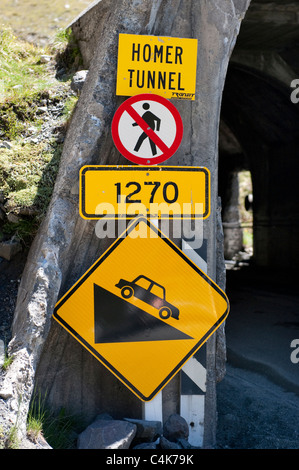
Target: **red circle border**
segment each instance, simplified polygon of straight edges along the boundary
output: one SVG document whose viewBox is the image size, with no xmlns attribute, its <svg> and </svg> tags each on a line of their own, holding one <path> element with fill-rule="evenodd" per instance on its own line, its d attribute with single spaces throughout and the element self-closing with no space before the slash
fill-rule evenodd
<svg viewBox="0 0 299 470">
<path fill-rule="evenodd" d="M 113 118 L 111 130 L 112 132 L 112 137 L 115 145 L 121 154 L 131 162 L 143 165 L 153 165 L 161 163 L 172 157 L 177 150 L 182 140 L 183 134 L 183 125 L 181 117 L 176 107 L 167 99 L 159 95 L 148 93 L 133 96 L 129 98 L 120 105 Z M 176 135 L 174 140 L 168 151 L 157 157 L 149 158 L 142 158 L 133 154 L 126 149 L 119 138 L 118 127 L 120 119 L 124 111 L 131 105 L 139 101 L 143 101 L 148 100 L 155 101 L 165 106 L 170 111 L 174 118 L 176 125 Z"/>
</svg>

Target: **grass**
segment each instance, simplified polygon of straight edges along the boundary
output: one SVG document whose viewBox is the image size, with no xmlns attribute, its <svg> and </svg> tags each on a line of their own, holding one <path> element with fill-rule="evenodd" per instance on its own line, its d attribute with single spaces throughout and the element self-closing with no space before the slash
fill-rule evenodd
<svg viewBox="0 0 299 470">
<path fill-rule="evenodd" d="M 42 399 L 40 394 L 34 394 L 28 414 L 27 419 L 27 434 L 31 441 L 37 442 L 43 431 L 44 422 L 46 417 L 46 413 L 45 409 L 44 400 Z"/>
<path fill-rule="evenodd" d="M 28 143 L 24 144 L 15 144 L 13 148 L 9 150 L 0 149 L 0 185 L 2 193 L 7 201 L 5 206 L 10 210 L 14 210 L 18 208 L 30 207 L 41 211 L 45 206 L 55 181 L 60 159 L 61 149 L 59 145 L 55 143 L 43 142 L 39 144 Z"/>
<path fill-rule="evenodd" d="M 64 28 L 90 4 L 90 0 L 36 0 L 25 0 L 19 1 L 13 0 L 1 0 L 1 22 L 11 25 L 17 33 L 18 37 L 27 38 L 29 36 L 37 42 L 43 43 L 54 35 L 59 28 Z"/>
<path fill-rule="evenodd" d="M 4 360 L 2 365 L 2 369 L 5 371 L 6 371 L 13 361 L 13 356 L 8 356 L 6 351 L 5 354 Z"/>
<path fill-rule="evenodd" d="M 17 40 L 10 28 L 7 28 L 0 31 L 0 101 L 30 99 L 39 92 L 50 87 L 54 83 L 53 78 L 46 64 L 41 63 L 41 56 L 45 54 L 45 50 L 27 42 Z"/>
<path fill-rule="evenodd" d="M 0 450 L 4 449 L 5 447 L 5 433 L 2 426 L 0 426 Z"/>
<path fill-rule="evenodd" d="M 4 347 L 4 353 L 3 362 L 1 366 L 1 369 L 4 371 L 6 371 L 9 367 L 13 361 L 14 357 L 13 355 L 9 355 L 7 345 L 5 340 Z"/>
<path fill-rule="evenodd" d="M 0 427 L 0 450 L 5 449 L 18 449 L 19 447 L 19 440 L 17 434 L 17 428 L 14 424 L 8 433 L 5 433 L 5 432 L 1 426 Z"/>
<path fill-rule="evenodd" d="M 27 435 L 31 441 L 36 442 L 42 437 L 44 438 L 53 449 L 69 449 L 74 447 L 76 434 L 75 430 L 81 421 L 78 417 L 70 414 L 63 408 L 56 414 L 49 410 L 46 405 L 46 397 L 42 397 L 40 393 L 34 393 L 27 419 Z"/>
<path fill-rule="evenodd" d="M 82 61 L 76 44 L 68 31 L 59 31 L 55 39 L 45 48 L 35 46 L 17 38 L 8 27 L 0 30 L 0 140 L 9 142 L 8 148 L 0 148 L 0 241 L 17 236 L 28 249 L 49 204 L 57 174 L 63 145 L 63 137 L 78 98 L 70 94 L 70 79 Z M 31 439 L 35 440 L 42 435 L 53 448 L 69 448 L 73 446 L 74 435 L 73 431 L 78 422 L 77 418 L 69 415 L 64 408 L 56 415 L 45 407 L 44 400 L 34 397 L 28 416 L 28 433 Z M 46 117 L 39 111 L 45 102 L 64 105 L 57 123 L 56 138 L 32 140 L 32 135 L 41 134 Z M 6 435 L 0 425 L 0 448 L 18 448 L 17 422 Z M 6 370 L 14 358 L 6 356 L 2 368 Z M 51 55 L 51 62 L 42 63 L 41 55 Z M 13 223 L 10 218 L 11 214 L 16 217 Z M 63 70 L 59 75 L 56 73 L 58 69 Z"/>
<path fill-rule="evenodd" d="M 12 222 L 8 219 L 3 223 L 0 229 L 0 233 L 2 237 L 7 239 L 15 235 L 22 241 L 25 246 L 29 246 L 47 209 L 51 197 L 56 176 L 58 171 L 60 158 L 62 150 L 61 144 L 43 142 L 39 144 L 26 143 L 25 145 L 16 143 L 12 149 L 8 150 L 0 149 L 0 185 L 2 196 L 5 200 L 5 206 L 7 214 L 12 213 L 16 214 L 17 218 L 16 222 Z"/>
<path fill-rule="evenodd" d="M 25 245 L 29 246 L 46 211 L 51 197 L 59 165 L 63 143 L 57 138 L 43 139 L 43 126 L 47 120 L 43 110 L 44 104 L 54 106 L 63 103 L 63 108 L 57 122 L 57 135 L 64 135 L 78 98 L 70 93 L 70 80 L 81 60 L 77 46 L 69 31 L 59 31 L 53 41 L 45 49 L 15 38 L 10 28 L 0 30 L 0 140 L 8 142 L 8 148 L 0 148 L 0 208 L 2 212 L 0 219 L 0 241 L 16 235 Z M 46 54 L 52 57 L 51 63 L 41 63 L 41 57 Z M 58 79 L 56 72 L 57 67 L 64 71 Z M 41 139 L 35 139 L 31 136 L 42 135 Z M 9 214 L 15 214 L 13 221 Z M 6 216 L 3 221 L 3 210 Z"/>
<path fill-rule="evenodd" d="M 11 426 L 9 430 L 5 432 L 3 428 L 0 425 L 0 449 L 19 449 L 20 445 L 20 443 L 18 433 L 18 422 L 21 402 L 22 400 L 20 396 L 18 398 L 17 408 L 18 407 L 17 415 L 15 423 Z"/>
</svg>

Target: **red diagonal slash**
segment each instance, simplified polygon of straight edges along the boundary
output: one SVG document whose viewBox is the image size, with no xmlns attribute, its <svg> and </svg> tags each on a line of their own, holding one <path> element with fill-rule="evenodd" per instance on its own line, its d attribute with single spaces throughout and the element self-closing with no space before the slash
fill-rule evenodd
<svg viewBox="0 0 299 470">
<path fill-rule="evenodd" d="M 147 123 L 144 120 L 135 110 L 132 106 L 129 106 L 126 110 L 131 117 L 147 135 L 156 145 L 163 153 L 166 153 L 170 150 L 167 146 L 160 138 L 153 129 L 151 129 Z"/>
<path fill-rule="evenodd" d="M 183 125 L 181 117 L 174 105 L 168 100 L 158 95 L 150 94 L 141 94 L 129 98 L 124 102 L 120 106 L 116 111 L 111 125 L 112 137 L 116 147 L 125 158 L 134 163 L 140 164 L 144 164 L 145 160 L 147 165 L 154 165 L 164 162 L 174 154 L 180 145 L 183 135 Z M 144 120 L 132 106 L 137 102 L 141 103 L 148 100 L 158 102 L 169 111 L 173 117 L 176 127 L 173 143 L 168 147 L 157 134 Z M 160 149 L 161 153 L 160 155 L 151 157 L 149 158 L 137 156 L 135 152 L 127 148 L 123 143 L 120 137 L 119 124 L 124 112 L 127 112 L 128 114 L 152 142 Z"/>
</svg>

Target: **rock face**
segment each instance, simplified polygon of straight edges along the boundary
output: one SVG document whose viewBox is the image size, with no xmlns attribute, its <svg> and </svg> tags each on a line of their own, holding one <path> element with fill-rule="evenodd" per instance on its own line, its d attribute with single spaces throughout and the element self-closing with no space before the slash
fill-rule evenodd
<svg viewBox="0 0 299 470">
<path fill-rule="evenodd" d="M 71 88 L 75 93 L 80 94 L 81 91 L 86 80 L 88 72 L 88 70 L 82 70 L 75 73 L 72 79 L 71 86 Z"/>
<path fill-rule="evenodd" d="M 22 250 L 22 247 L 20 242 L 16 240 L 11 239 L 10 241 L 4 242 L 0 242 L 0 257 L 1 257 L 9 261 L 18 253 Z"/>
<path fill-rule="evenodd" d="M 173 442 L 177 441 L 181 439 L 186 439 L 187 441 L 189 434 L 189 428 L 187 423 L 186 420 L 179 415 L 175 414 L 174 414 L 170 416 L 169 417 L 164 424 L 163 430 L 163 434 L 166 439 Z"/>
<path fill-rule="evenodd" d="M 137 429 L 136 430 L 135 442 L 141 443 L 146 442 L 146 443 L 155 441 L 162 433 L 162 425 L 160 421 L 151 421 L 147 420 L 131 419 L 125 418 L 125 420 L 130 422 L 136 425 Z"/>
<path fill-rule="evenodd" d="M 79 435 L 78 442 L 78 449 L 128 449 L 136 433 L 137 425 L 128 422 L 116 420 L 106 420 L 99 417 L 84 431 Z"/>
<path fill-rule="evenodd" d="M 123 99 L 115 96 L 118 33 L 148 34 L 179 37 L 198 37 L 199 43 L 197 85 L 198 97 L 195 102 L 176 102 L 184 123 L 185 131 L 181 147 L 171 160 L 170 165 L 195 165 L 209 167 L 212 176 L 211 215 L 205 225 L 204 234 L 208 241 L 209 275 L 214 279 L 216 275 L 215 236 L 215 213 L 217 189 L 217 165 L 218 131 L 221 97 L 228 62 L 242 20 L 250 0 L 222 0 L 221 7 L 213 1 L 145 0 L 141 1 L 121 0 L 117 2 L 103 0 L 96 4 L 99 34 L 87 77 L 66 138 L 55 188 L 47 215 L 32 245 L 19 290 L 9 351 L 14 357 L 13 363 L 2 377 L 0 388 L 8 393 L 0 399 L 0 423 L 6 431 L 18 420 L 19 437 L 25 436 L 27 413 L 34 385 L 47 394 L 47 399 L 53 409 L 68 408 L 71 412 L 82 413 L 89 419 L 104 409 L 119 416 L 129 415 L 139 419 L 142 415 L 142 403 L 57 324 L 50 321 L 57 301 L 100 256 L 113 240 L 99 240 L 95 233 L 95 222 L 83 220 L 79 215 L 78 206 L 79 183 L 78 178 L 80 167 L 89 164 L 127 164 L 126 160 L 120 156 L 113 145 L 110 128 L 114 112 Z M 206 404 L 208 408 L 206 426 L 207 445 L 212 445 L 215 432 L 215 343 L 212 339 L 208 347 L 208 375 Z M 177 406 L 178 396 L 173 393 L 173 398 L 168 404 L 169 411 Z M 80 33 L 88 35 L 88 30 Z"/>
</svg>

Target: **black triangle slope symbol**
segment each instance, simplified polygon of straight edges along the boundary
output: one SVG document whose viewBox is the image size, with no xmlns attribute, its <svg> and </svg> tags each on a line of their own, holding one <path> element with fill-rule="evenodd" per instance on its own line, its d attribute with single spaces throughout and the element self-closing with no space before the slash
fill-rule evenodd
<svg viewBox="0 0 299 470">
<path fill-rule="evenodd" d="M 95 343 L 135 342 L 171 340 L 177 340 L 194 339 L 188 335 L 162 321 L 123 299 L 117 296 L 98 285 L 94 284 L 94 304 L 95 326 Z"/>
</svg>

